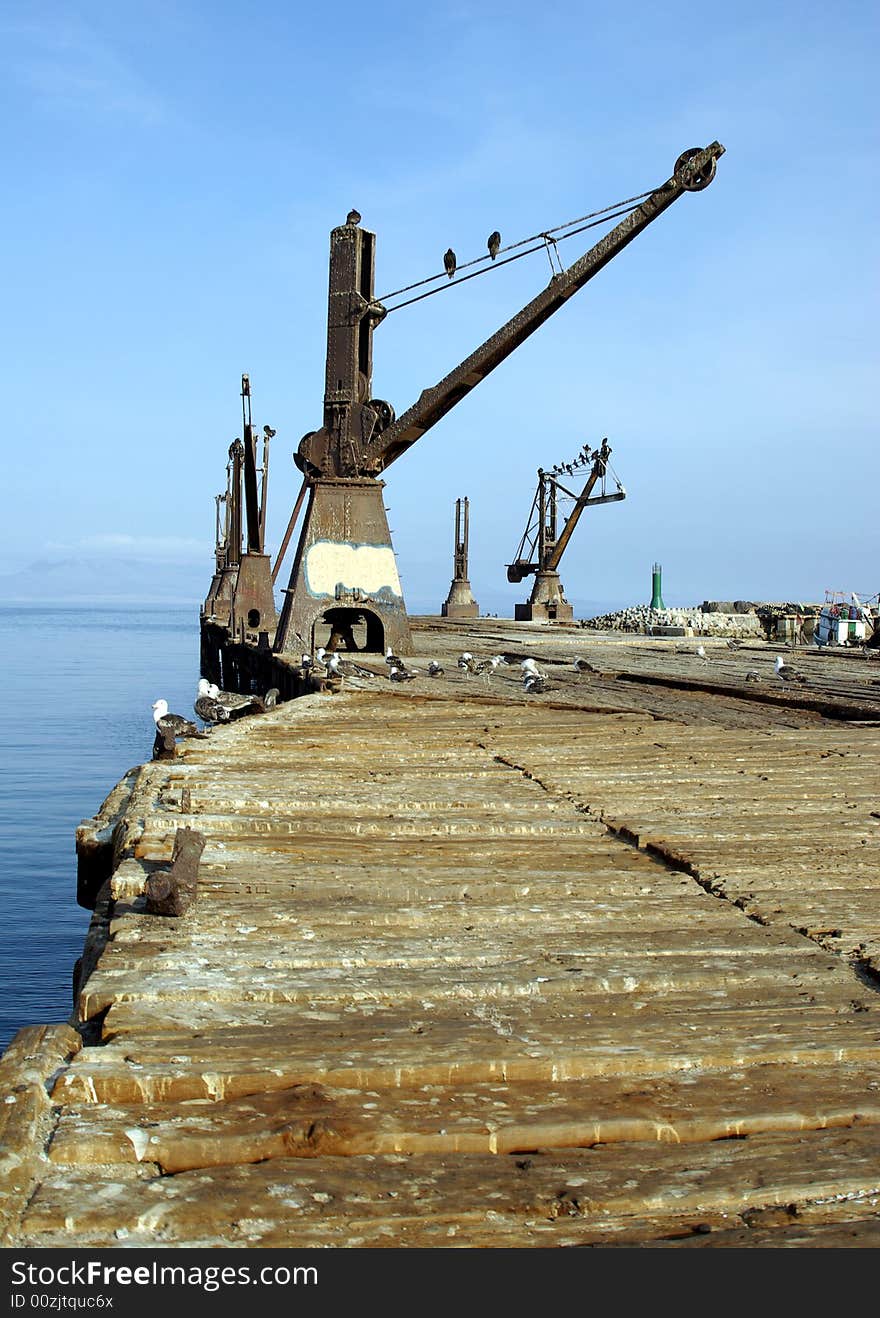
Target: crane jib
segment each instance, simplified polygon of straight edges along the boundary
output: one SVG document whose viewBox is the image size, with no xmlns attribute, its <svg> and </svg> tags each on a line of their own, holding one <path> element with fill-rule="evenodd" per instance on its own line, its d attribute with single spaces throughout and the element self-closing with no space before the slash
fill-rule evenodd
<svg viewBox="0 0 880 1318">
<path fill-rule="evenodd" d="M 593 247 L 561 274 L 555 276 L 543 291 L 435 386 L 423 391 L 416 403 L 378 436 L 368 449 L 370 468 L 376 472 L 384 470 L 440 419 L 628 244 L 685 192 L 702 190 L 714 177 L 715 163 L 726 149 L 720 143 L 714 142 L 706 148 L 682 153 L 671 177 L 651 194 Z"/>
</svg>

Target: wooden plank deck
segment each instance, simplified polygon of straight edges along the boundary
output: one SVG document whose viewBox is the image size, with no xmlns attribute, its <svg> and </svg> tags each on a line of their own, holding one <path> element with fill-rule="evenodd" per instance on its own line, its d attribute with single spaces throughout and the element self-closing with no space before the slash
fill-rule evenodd
<svg viewBox="0 0 880 1318">
<path fill-rule="evenodd" d="M 181 746 L 177 759 L 144 764 L 92 830 L 116 824 L 116 867 L 99 900 L 85 952 L 74 1022 L 19 1032 L 0 1064 L 4 1178 L 0 1207 L 4 1245 L 163 1246 L 506 1247 L 684 1245 L 875 1246 L 880 1236 L 880 902 L 877 862 L 880 668 L 857 656 L 797 655 L 810 687 L 786 693 L 772 677 L 773 650 L 706 644 L 709 661 L 661 643 L 483 620 L 417 628 L 417 667 L 436 655 L 447 672 L 397 687 L 378 675 L 294 701 Z M 179 919 L 144 912 L 144 881 L 168 862 L 178 827 L 204 834 L 197 902 Z M 543 697 L 526 697 L 513 666 L 487 680 L 463 677 L 454 664 L 459 650 L 536 656 L 551 677 Z M 585 652 L 600 672 L 582 679 L 569 661 Z"/>
</svg>

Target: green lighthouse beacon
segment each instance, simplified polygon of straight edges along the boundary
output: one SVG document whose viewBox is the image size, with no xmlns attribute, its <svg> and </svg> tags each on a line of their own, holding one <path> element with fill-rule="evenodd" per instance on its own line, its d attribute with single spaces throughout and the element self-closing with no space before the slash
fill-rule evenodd
<svg viewBox="0 0 880 1318">
<path fill-rule="evenodd" d="M 650 606 L 651 610 L 664 610 L 666 606 L 663 601 L 662 596 L 661 581 L 662 573 L 661 564 L 654 562 L 652 570 L 652 594 Z"/>
</svg>

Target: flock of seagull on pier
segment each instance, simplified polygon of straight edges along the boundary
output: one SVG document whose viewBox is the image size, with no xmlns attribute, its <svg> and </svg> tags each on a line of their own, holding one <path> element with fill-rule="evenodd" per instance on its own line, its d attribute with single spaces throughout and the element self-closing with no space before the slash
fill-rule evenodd
<svg viewBox="0 0 880 1318">
<path fill-rule="evenodd" d="M 479 658 L 469 651 L 462 651 L 456 659 L 456 668 L 464 679 L 482 675 L 487 685 L 499 668 L 519 663 L 521 688 L 529 695 L 544 693 L 548 685 L 548 677 L 533 657 L 518 661 L 499 653 L 487 658 Z M 328 675 L 337 676 L 356 675 L 370 679 L 377 676 L 377 672 L 320 647 L 314 655 L 302 654 L 301 669 L 307 673 L 319 665 Z M 398 684 L 407 682 L 423 674 L 432 679 L 442 676 L 446 673 L 443 664 L 432 658 L 424 668 L 414 667 L 388 647 L 384 659 L 389 680 Z M 784 687 L 806 684 L 807 678 L 792 665 L 777 655 L 774 673 Z M 706 666 L 714 661 L 701 642 L 694 646 L 676 645 L 676 653 L 695 657 Z M 589 675 L 600 676 L 602 671 L 581 655 L 573 659 L 572 666 L 580 679 Z M 765 679 L 756 669 L 749 669 L 745 675 L 746 682 L 759 682 Z M 742 641 L 732 637 L 725 643 L 733 652 L 741 647 Z"/>
<path fill-rule="evenodd" d="M 203 737 L 209 735 L 215 724 L 225 724 L 249 714 L 264 712 L 277 704 L 279 697 L 278 688 L 271 688 L 262 696 L 255 694 L 248 695 L 221 690 L 217 685 L 202 677 L 198 682 L 193 708 L 202 725 L 177 713 L 170 712 L 167 700 L 162 697 L 153 702 L 152 709 L 158 743 L 180 737 Z"/>
<path fill-rule="evenodd" d="M 279 696 L 278 688 L 272 688 L 262 696 L 241 694 L 222 690 L 203 676 L 199 681 L 193 709 L 202 726 L 191 719 L 170 711 L 166 699 L 157 699 L 152 707 L 158 742 L 171 738 L 208 735 L 215 725 L 228 723 L 247 714 L 263 712 L 277 703 Z M 517 660 L 499 653 L 487 658 L 477 658 L 470 651 L 464 651 L 457 657 L 456 668 L 464 679 L 481 676 L 488 685 L 498 669 L 518 663 L 522 690 L 528 696 L 542 694 L 548 689 L 548 677 L 533 657 Z M 302 653 L 300 670 L 306 674 L 320 669 L 324 675 L 340 679 L 353 676 L 368 679 L 380 677 L 377 671 L 320 646 L 314 654 Z M 433 658 L 424 667 L 414 667 L 388 647 L 384 657 L 388 680 L 398 684 L 408 682 L 423 674 L 432 680 L 445 675 L 444 665 Z M 784 689 L 809 684 L 803 672 L 777 654 L 772 672 Z M 572 665 L 577 676 L 601 675 L 601 671 L 582 656 L 575 656 Z M 705 664 L 712 662 L 703 645 L 676 647 L 676 653 L 691 655 Z M 766 677 L 757 668 L 749 668 L 744 675 L 745 683 L 761 683 Z M 743 642 L 732 637 L 725 643 L 730 650 L 738 650 Z"/>
</svg>

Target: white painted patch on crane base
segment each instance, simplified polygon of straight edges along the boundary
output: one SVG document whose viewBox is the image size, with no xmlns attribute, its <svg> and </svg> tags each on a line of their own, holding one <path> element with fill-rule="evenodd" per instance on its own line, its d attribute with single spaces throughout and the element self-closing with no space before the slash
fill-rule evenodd
<svg viewBox="0 0 880 1318">
<path fill-rule="evenodd" d="M 393 550 L 388 546 L 317 541 L 308 550 L 305 557 L 305 581 L 309 593 L 314 596 L 335 596 L 338 584 L 348 591 L 357 589 L 371 595 L 385 590 L 402 599 L 402 590 Z"/>
</svg>

